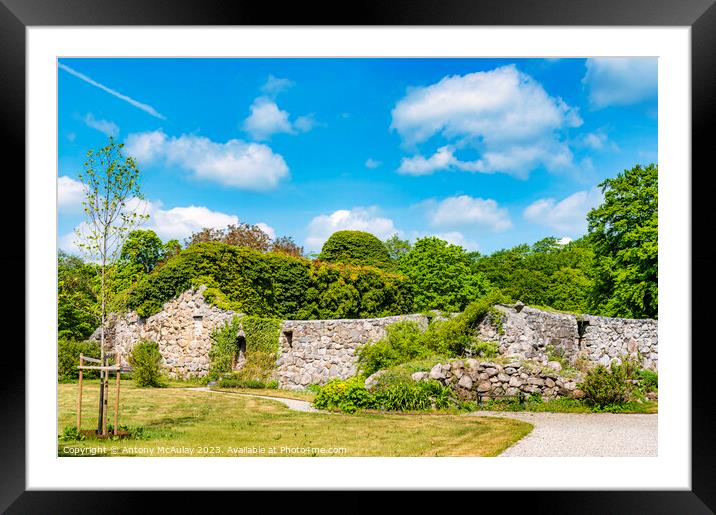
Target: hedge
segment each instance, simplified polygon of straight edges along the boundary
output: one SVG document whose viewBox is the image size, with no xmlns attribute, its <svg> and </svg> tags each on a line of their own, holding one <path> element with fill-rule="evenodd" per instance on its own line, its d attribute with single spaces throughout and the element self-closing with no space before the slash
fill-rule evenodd
<svg viewBox="0 0 716 515">
<path fill-rule="evenodd" d="M 160 311 L 165 303 L 190 288 L 204 284 L 208 287 L 204 294 L 207 301 L 222 308 L 257 316 L 290 319 L 320 319 L 376 317 L 403 314 L 412 311 L 413 306 L 411 289 L 405 276 L 384 271 L 374 267 L 327 263 L 298 257 L 232 246 L 217 242 L 206 242 L 193 245 L 144 278 L 130 290 L 127 296 L 126 307 L 144 318 Z"/>
</svg>

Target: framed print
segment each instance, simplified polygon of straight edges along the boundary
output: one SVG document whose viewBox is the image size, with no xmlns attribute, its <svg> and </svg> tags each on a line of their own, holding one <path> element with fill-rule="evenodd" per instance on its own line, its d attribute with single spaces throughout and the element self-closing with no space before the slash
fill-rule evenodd
<svg viewBox="0 0 716 515">
<path fill-rule="evenodd" d="M 141 508 L 147 497 L 127 493 L 136 490 L 172 491 L 166 507 L 186 507 L 212 490 L 459 490 L 498 497 L 507 490 L 518 510 L 544 502 L 551 512 L 602 511 L 711 513 L 715 504 L 710 384 L 707 299 L 714 261 L 701 242 L 712 225 L 705 184 L 708 131 L 716 103 L 716 9 L 711 1 L 652 4 L 556 1 L 538 6 L 522 2 L 417 2 L 367 6 L 348 20 L 315 8 L 267 9 L 261 5 L 177 2 L 168 13 L 162 3 L 3 1 L 0 11 L 6 155 L 16 155 L 24 174 L 26 229 L 24 263 L 13 253 L 5 266 L 25 269 L 25 347 L 6 344 L 4 478 L 0 506 L 10 512 L 94 512 L 97 502 L 121 513 Z M 17 312 L 14 295 L 5 312 Z"/>
</svg>

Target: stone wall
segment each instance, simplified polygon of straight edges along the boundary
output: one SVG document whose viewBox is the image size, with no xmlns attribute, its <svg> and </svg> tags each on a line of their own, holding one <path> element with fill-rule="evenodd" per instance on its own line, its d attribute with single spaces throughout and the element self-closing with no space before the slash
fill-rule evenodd
<svg viewBox="0 0 716 515">
<path fill-rule="evenodd" d="M 197 290 L 188 290 L 169 302 L 165 303 L 162 311 L 145 319 L 133 312 L 111 316 L 107 338 L 107 346 L 117 351 L 122 363 L 126 364 L 133 345 L 138 341 L 146 338 L 157 342 L 163 359 L 163 368 L 171 378 L 185 378 L 205 376 L 209 369 L 209 359 L 208 354 L 211 347 L 211 332 L 231 319 L 237 314 L 231 311 L 223 310 L 207 303 L 204 299 L 202 293 L 205 288 L 201 287 Z"/>
<path fill-rule="evenodd" d="M 396 322 L 408 320 L 416 322 L 423 330 L 427 329 L 428 319 L 423 315 L 401 315 L 381 318 L 297 321 L 285 321 L 282 327 L 280 339 L 280 354 L 276 376 L 280 387 L 290 389 L 301 389 L 310 384 L 323 384 L 333 378 L 349 378 L 357 373 L 356 366 L 357 359 L 356 348 L 369 341 L 376 341 L 385 335 L 387 326 Z"/>
<path fill-rule="evenodd" d="M 107 337 L 107 345 L 117 351 L 122 363 L 126 364 L 133 345 L 144 338 L 158 342 L 164 369 L 171 378 L 201 377 L 208 373 L 212 331 L 241 314 L 218 308 L 206 302 L 202 293 L 205 287 L 195 290 L 189 290 L 164 305 L 161 312 L 145 319 L 132 312 L 111 317 Z M 417 322 L 423 330 L 427 328 L 427 318 L 423 315 L 405 315 L 381 318 L 329 320 L 285 321 L 282 325 L 279 340 L 280 351 L 275 376 L 281 388 L 300 389 L 312 383 L 323 384 L 333 378 L 348 378 L 356 374 L 356 348 L 369 341 L 374 341 L 383 337 L 387 326 L 401 320 L 411 320 Z M 93 337 L 98 338 L 97 331 Z"/>
<path fill-rule="evenodd" d="M 595 363 L 610 364 L 612 359 L 620 360 L 626 355 L 639 357 L 643 367 L 653 370 L 658 368 L 658 324 L 656 320 L 639 320 L 603 317 L 591 315 L 573 315 L 543 311 L 518 304 L 514 306 L 496 305 L 497 310 L 502 313 L 502 323 L 497 323 L 494 316 L 486 318 L 477 329 L 481 338 L 499 343 L 500 354 L 546 361 L 552 356 L 559 355 L 573 364 L 580 358 Z"/>
<path fill-rule="evenodd" d="M 586 315 L 578 316 L 542 311 L 519 305 L 496 307 L 502 315 L 502 323 L 488 317 L 478 328 L 480 338 L 498 342 L 501 355 L 545 363 L 558 354 L 574 365 L 579 358 L 606 364 L 625 355 L 639 355 L 644 367 L 656 370 L 658 363 L 657 321 L 618 319 Z M 173 378 L 201 377 L 208 373 L 212 331 L 241 314 L 218 308 L 204 301 L 202 288 L 187 291 L 165 304 L 161 312 L 145 319 L 133 313 L 111 316 L 107 338 L 108 346 L 117 349 L 121 362 L 125 364 L 134 343 L 144 338 L 156 341 L 159 345 L 165 371 Z M 424 330 L 429 322 L 424 315 L 404 315 L 383 318 L 331 320 L 285 321 L 282 325 L 279 340 L 279 354 L 275 376 L 282 388 L 301 389 L 310 384 L 323 384 L 333 378 L 348 378 L 356 373 L 356 350 L 360 345 L 383 338 L 387 325 L 403 320 L 414 320 Z"/>
<path fill-rule="evenodd" d="M 465 359 L 435 365 L 430 372 L 420 372 L 412 375 L 414 380 L 434 379 L 451 388 L 464 400 L 475 400 L 479 397 L 485 400 L 496 398 L 537 395 L 546 400 L 561 397 L 580 398 L 585 394 L 576 386 L 584 377 L 579 373 L 569 376 L 561 374 L 561 365 L 557 362 L 550 362 L 543 366 L 533 361 L 510 361 L 500 364 L 493 361 L 481 361 L 474 359 Z"/>
</svg>

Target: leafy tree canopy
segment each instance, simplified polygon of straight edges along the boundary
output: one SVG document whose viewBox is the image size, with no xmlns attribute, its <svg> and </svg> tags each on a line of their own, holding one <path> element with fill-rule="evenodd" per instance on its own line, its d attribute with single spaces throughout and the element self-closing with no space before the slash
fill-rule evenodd
<svg viewBox="0 0 716 515">
<path fill-rule="evenodd" d="M 596 258 L 595 283 L 592 300 L 595 309 L 609 316 L 637 318 L 649 317 L 655 319 L 658 315 L 658 165 L 651 164 L 645 167 L 638 165 L 629 170 L 625 170 L 615 178 L 605 180 L 600 185 L 604 194 L 604 203 L 588 213 L 589 234 Z"/>
<path fill-rule="evenodd" d="M 461 311 L 467 304 L 480 298 L 492 288 L 483 273 L 473 269 L 471 256 L 460 246 L 451 244 L 436 237 L 426 237 L 416 241 L 412 249 L 400 259 L 399 270 L 411 280 L 416 310 L 438 309 L 448 311 Z"/>
<path fill-rule="evenodd" d="M 340 263 L 364 266 L 373 266 L 390 270 L 393 266 L 387 247 L 375 236 L 367 232 L 346 230 L 333 233 L 323 245 L 319 260 L 332 263 Z"/>
</svg>

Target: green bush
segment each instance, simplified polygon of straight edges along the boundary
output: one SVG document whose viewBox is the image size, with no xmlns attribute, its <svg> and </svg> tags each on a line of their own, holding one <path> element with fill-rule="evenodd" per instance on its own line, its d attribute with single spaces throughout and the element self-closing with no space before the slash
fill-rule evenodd
<svg viewBox="0 0 716 515">
<path fill-rule="evenodd" d="M 58 342 L 58 382 L 66 382 L 74 380 L 78 378 L 78 374 L 79 358 L 80 354 L 94 358 L 99 359 L 101 354 L 99 342 L 93 341 L 80 341 L 61 339 Z M 86 370 L 82 373 L 84 378 L 90 379 L 99 377 L 99 372 L 94 370 Z"/>
<path fill-rule="evenodd" d="M 645 393 L 650 392 L 654 392 L 658 391 L 658 374 L 652 370 L 643 369 L 639 371 L 638 377 L 640 390 L 641 390 Z"/>
<path fill-rule="evenodd" d="M 344 380 L 334 380 L 319 389 L 312 405 L 319 409 L 339 410 L 347 413 L 351 413 L 365 409 L 373 409 L 389 411 L 422 411 L 434 409 L 443 409 L 459 404 L 452 400 L 452 393 L 450 389 L 435 381 L 427 381 L 415 382 L 409 377 L 398 373 L 382 375 L 373 390 L 369 391 L 365 388 L 363 376 L 359 376 Z"/>
<path fill-rule="evenodd" d="M 393 268 L 393 264 L 386 246 L 377 237 L 370 233 L 361 231 L 344 230 L 333 233 L 323 245 L 319 259 L 327 262 L 349 264 L 363 266 L 373 266 L 388 269 Z"/>
<path fill-rule="evenodd" d="M 386 384 L 378 385 L 375 390 L 373 403 L 376 408 L 388 411 L 421 411 L 433 409 L 444 409 L 450 407 L 451 403 L 452 393 L 450 389 L 436 381 L 424 381 L 416 382 L 409 379 L 393 381 Z"/>
<path fill-rule="evenodd" d="M 161 379 L 161 363 L 162 357 L 160 353 L 158 344 L 150 340 L 139 340 L 133 347 L 129 358 L 129 362 L 133 370 L 132 377 L 136 385 L 142 387 L 157 387 L 162 386 Z"/>
<path fill-rule="evenodd" d="M 625 359 L 621 364 L 613 363 L 609 369 L 601 364 L 588 371 L 583 382 L 578 387 L 585 392 L 585 399 L 594 406 L 601 407 L 617 405 L 628 402 L 633 389 L 633 381 L 638 373 L 638 368 L 633 360 Z"/>
<path fill-rule="evenodd" d="M 359 376 L 344 380 L 333 380 L 329 382 L 320 389 L 314 400 L 313 404 L 317 409 L 339 410 L 348 413 L 352 413 L 360 409 L 367 409 L 372 407 L 373 402 L 372 395 L 366 389 L 364 385 L 364 379 Z"/>
<path fill-rule="evenodd" d="M 402 321 L 389 325 L 386 329 L 386 336 L 377 342 L 362 346 L 357 350 L 359 367 L 364 374 L 370 375 L 380 370 L 430 355 L 430 350 L 417 323 L 412 321 Z"/>
<path fill-rule="evenodd" d="M 76 426 L 65 426 L 61 435 L 59 435 L 59 440 L 66 441 L 80 441 L 85 440 L 85 435 L 81 434 L 79 430 Z"/>
<path fill-rule="evenodd" d="M 164 303 L 190 288 L 207 285 L 204 296 L 207 301 L 222 308 L 257 316 L 293 319 L 318 319 L 375 317 L 402 314 L 412 311 L 412 291 L 405 276 L 384 271 L 374 267 L 325 263 L 279 253 L 266 253 L 216 242 L 205 242 L 192 245 L 140 280 L 126 295 L 126 307 L 135 311 L 142 317 L 150 316 L 160 311 Z"/>
<path fill-rule="evenodd" d="M 417 323 L 410 321 L 403 321 L 392 324 L 386 328 L 386 336 L 376 342 L 368 342 L 357 350 L 359 368 L 363 374 L 370 375 L 378 371 L 416 360 L 441 356 L 445 358 L 467 356 L 494 357 L 498 350 L 496 343 L 481 341 L 476 335 L 478 324 L 488 316 L 497 317 L 499 313 L 494 309 L 494 305 L 504 300 L 499 291 L 493 291 L 481 299 L 468 305 L 464 312 L 452 318 L 432 321 L 425 332 L 421 332 Z"/>
</svg>

